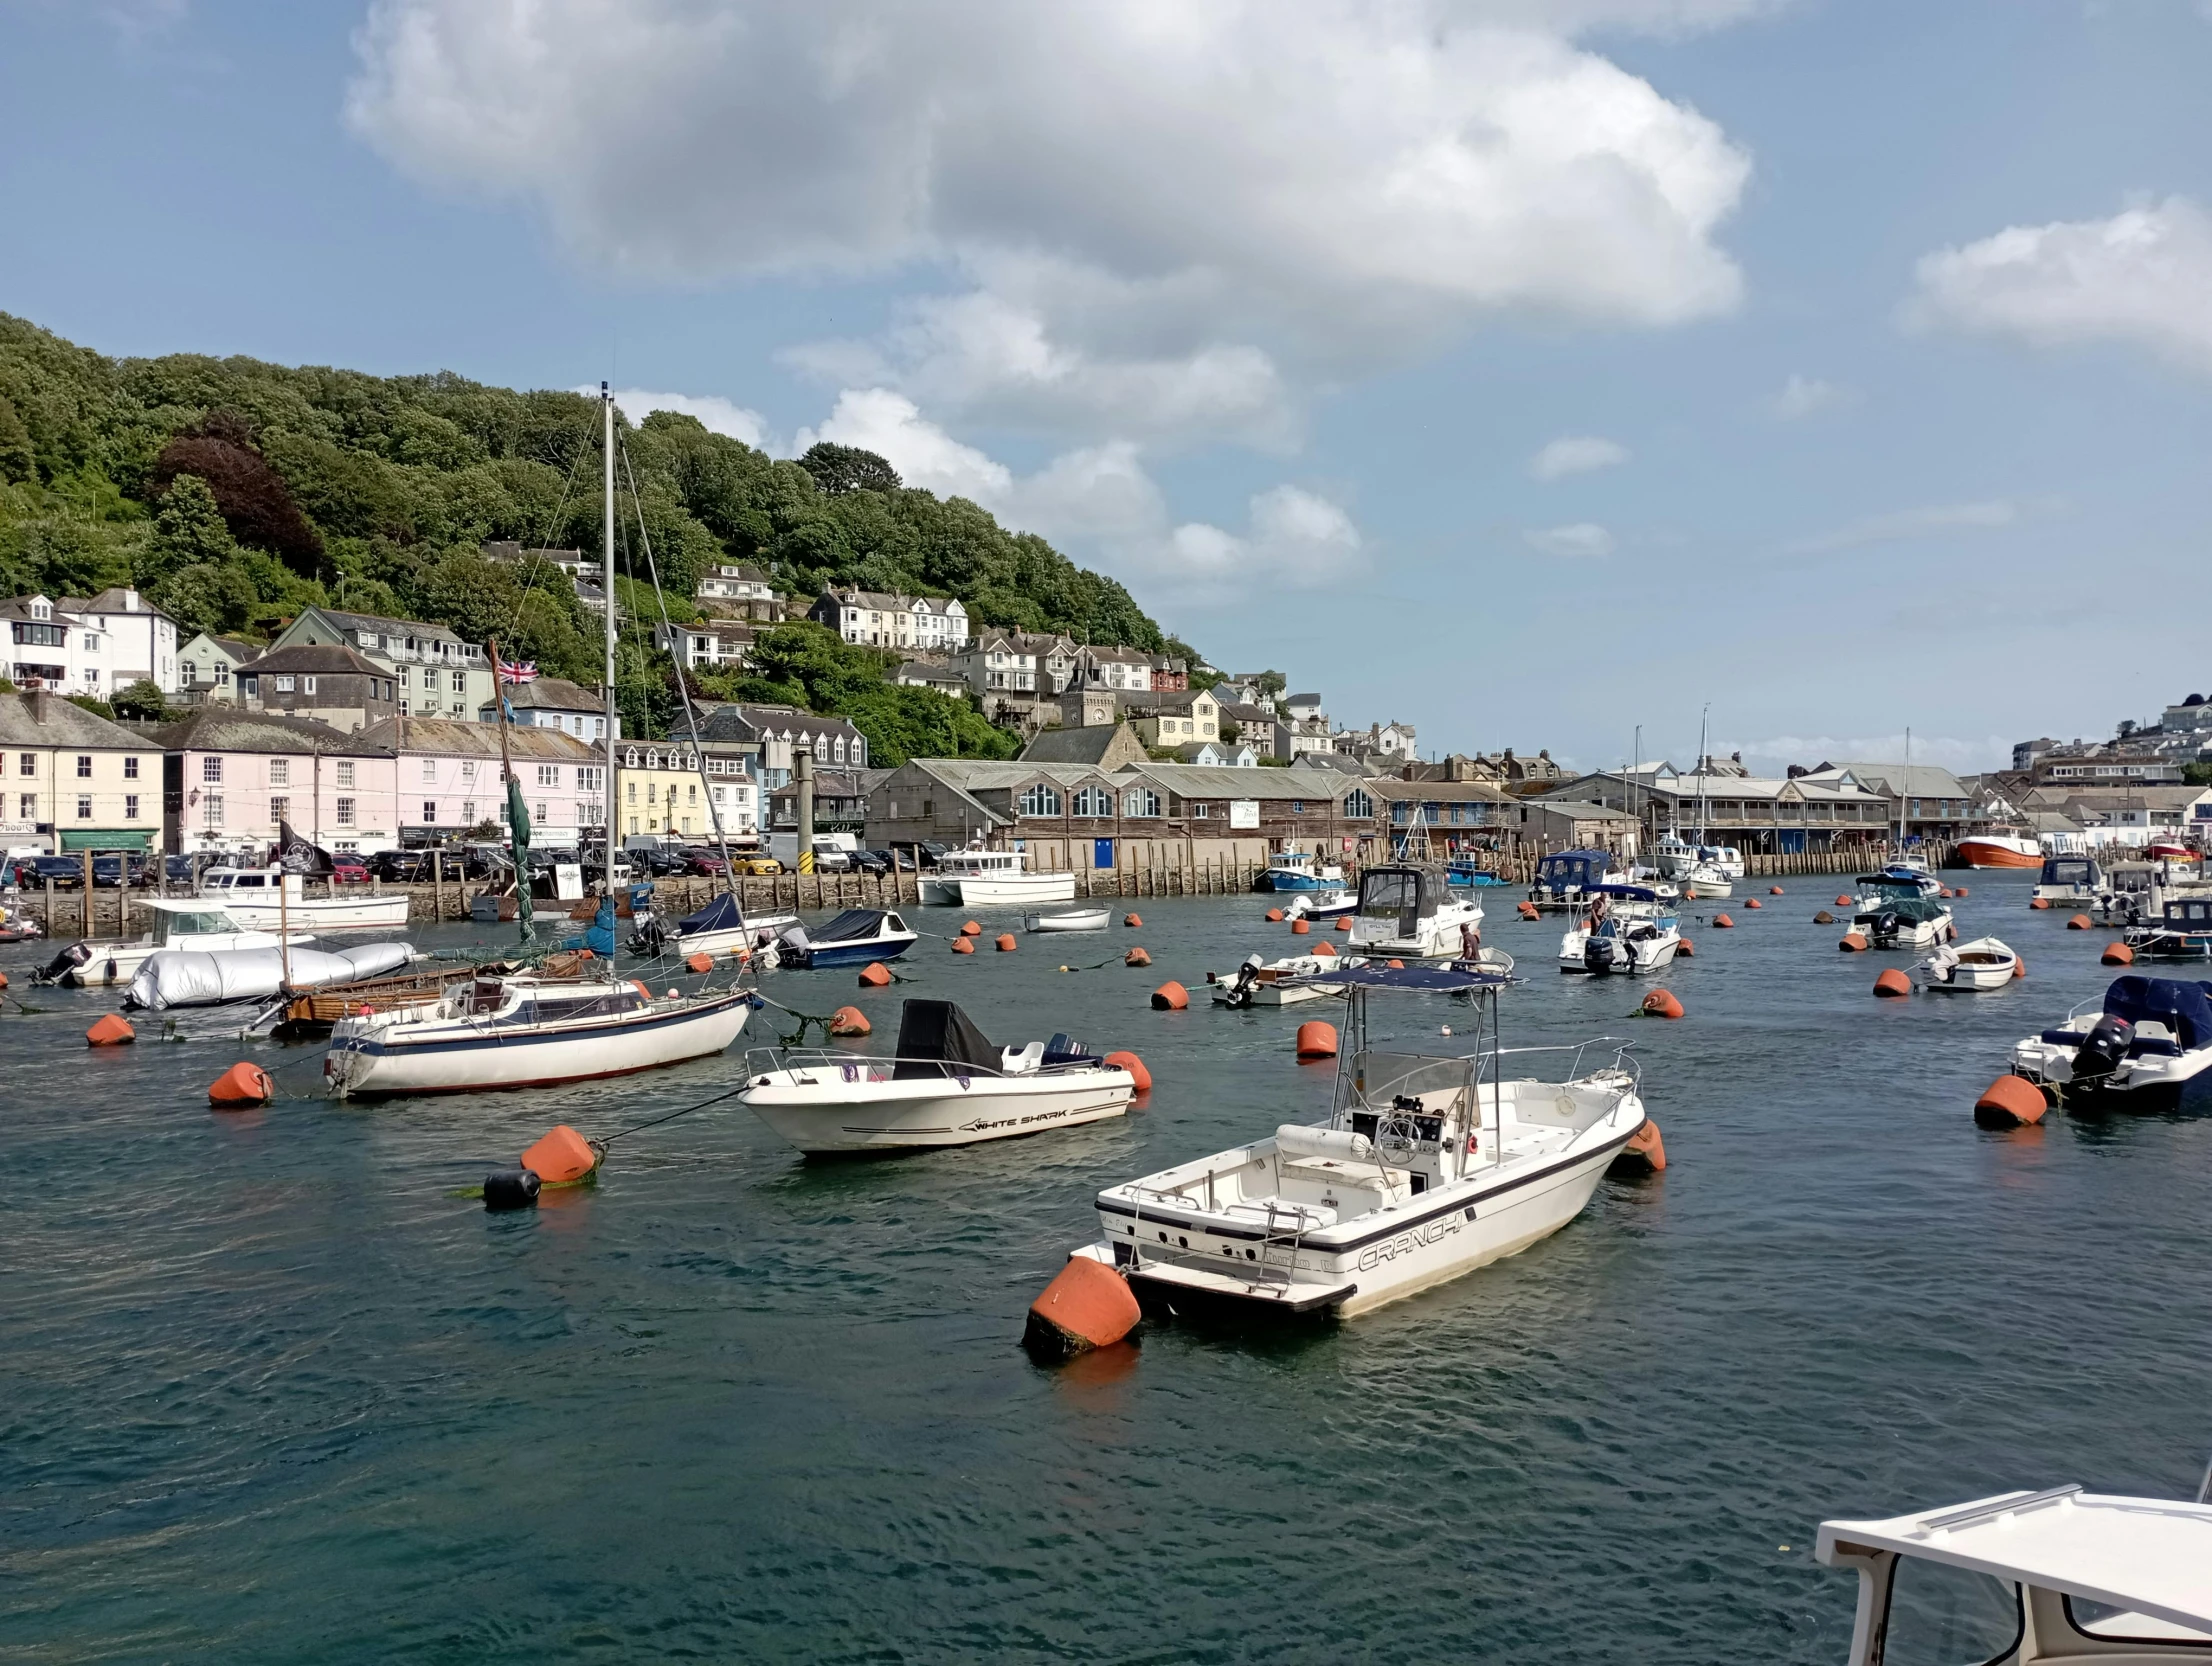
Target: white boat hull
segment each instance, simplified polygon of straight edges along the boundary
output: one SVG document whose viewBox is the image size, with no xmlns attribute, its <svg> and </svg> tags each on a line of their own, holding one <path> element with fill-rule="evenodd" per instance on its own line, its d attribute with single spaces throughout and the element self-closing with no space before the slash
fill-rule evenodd
<svg viewBox="0 0 2212 1666">
<path fill-rule="evenodd" d="M 1464 953 L 1462 927 L 1478 927 L 1485 916 L 1479 902 L 1454 899 L 1440 905 L 1436 914 L 1417 921 L 1415 936 L 1398 936 L 1398 918 L 1355 916 L 1347 937 L 1354 951 L 1384 959 L 1457 959 Z"/>
<path fill-rule="evenodd" d="M 852 1065 L 769 1072 L 738 1096 L 780 1137 L 807 1154 L 910 1151 L 955 1147 L 1067 1128 L 1123 1115 L 1136 1091 L 1132 1075 L 1121 1069 L 1090 1069 L 1028 1077 L 980 1076 L 871 1081 L 868 1060 L 856 1059 Z M 845 1069 L 857 1072 L 854 1081 L 843 1080 Z"/>
<path fill-rule="evenodd" d="M 1100 908 L 1075 911 L 1060 915 L 1032 916 L 1026 922 L 1026 929 L 1031 932 L 1093 932 L 1107 930 L 1110 919 L 1110 909 Z"/>
<path fill-rule="evenodd" d="M 211 902 L 218 902 L 239 923 L 251 929 L 275 931 L 282 926 L 324 934 L 338 931 L 399 929 L 408 923 L 410 899 L 406 893 L 297 898 L 280 905 L 275 895 L 250 897 L 238 888 L 202 893 Z"/>
<path fill-rule="evenodd" d="M 1013 907 L 1074 900 L 1077 891 L 1073 871 L 1058 873 L 1017 873 L 922 879 L 920 889 L 922 903 L 980 908 Z"/>
<path fill-rule="evenodd" d="M 340 1022 L 325 1062 L 325 1077 L 341 1097 L 484 1091 L 551 1085 L 634 1073 L 722 1053 L 740 1034 L 752 1009 L 748 997 L 734 993 L 716 999 L 684 1004 L 646 1018 L 499 1027 L 474 1019 L 408 1025 L 405 1035 L 388 1035 L 366 1025 L 361 1033 L 346 1034 L 355 1021 Z"/>
<path fill-rule="evenodd" d="M 1630 961 L 1625 966 L 1617 961 L 1601 975 L 1641 975 L 1662 970 L 1670 966 L 1681 945 L 1679 931 L 1670 930 L 1650 938 L 1617 940 L 1630 950 Z M 1589 936 L 1586 930 L 1576 929 L 1564 934 L 1559 958 L 1562 972 L 1590 974 L 1593 970 L 1585 959 Z"/>
</svg>

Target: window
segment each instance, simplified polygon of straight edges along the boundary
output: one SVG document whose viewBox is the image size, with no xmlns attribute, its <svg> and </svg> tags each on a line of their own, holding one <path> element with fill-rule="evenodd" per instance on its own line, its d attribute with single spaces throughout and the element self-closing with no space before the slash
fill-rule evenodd
<svg viewBox="0 0 2212 1666">
<path fill-rule="evenodd" d="M 349 789 L 355 787 L 355 763 L 348 761 L 341 761 L 336 764 L 336 787 L 343 789 Z"/>
<path fill-rule="evenodd" d="M 1301 815 L 1305 813 L 1305 802 L 1302 800 L 1293 800 L 1291 806 L 1293 815 Z"/>
<path fill-rule="evenodd" d="M 845 761 L 845 739 L 840 735 L 834 740 L 832 748 L 832 762 L 842 765 Z"/>
<path fill-rule="evenodd" d="M 90 755 L 77 755 L 75 761 L 75 772 L 77 777 L 81 779 L 89 779 L 93 773 L 92 765 L 94 761 Z"/>
<path fill-rule="evenodd" d="M 687 784 L 687 803 L 696 806 L 698 799 L 698 790 L 696 784 Z"/>
<path fill-rule="evenodd" d="M 422 761 L 421 779 L 426 784 L 434 784 L 436 777 L 435 760 L 426 757 Z"/>
<path fill-rule="evenodd" d="M 341 796 L 335 800 L 335 814 L 337 825 L 350 828 L 355 823 L 355 798 L 348 796 Z"/>
<path fill-rule="evenodd" d="M 28 821 L 36 821 L 38 799 L 35 793 L 24 793 L 19 795 L 19 818 Z"/>
<path fill-rule="evenodd" d="M 577 787 L 579 791 L 595 792 L 600 790 L 602 785 L 601 778 L 602 771 L 596 767 L 581 767 L 577 768 Z"/>
<path fill-rule="evenodd" d="M 544 824 L 548 819 L 548 804 L 544 801 L 538 801 L 534 807 L 534 818 L 537 823 Z"/>
<path fill-rule="evenodd" d="M 140 779 L 140 759 L 134 755 L 123 759 L 123 775 L 125 779 L 131 780 Z"/>
<path fill-rule="evenodd" d="M 559 765 L 539 764 L 537 768 L 537 785 L 546 788 L 557 788 L 559 784 Z"/>
<path fill-rule="evenodd" d="M 451 673 L 451 690 L 455 693 L 465 694 L 467 687 L 466 672 L 462 670 L 456 670 Z"/>
<path fill-rule="evenodd" d="M 219 756 L 205 756 L 202 765 L 202 784 L 221 784 L 223 780 L 223 759 Z"/>
<path fill-rule="evenodd" d="M 296 684 L 295 676 L 286 674 L 274 675 L 273 682 L 277 693 L 294 692 Z"/>
<path fill-rule="evenodd" d="M 302 680 L 302 692 L 314 695 L 317 691 L 317 678 L 313 676 L 304 676 Z"/>
<path fill-rule="evenodd" d="M 460 778 L 464 784 L 473 783 L 476 777 L 476 763 L 472 760 L 461 763 Z"/>
<path fill-rule="evenodd" d="M 1162 806 L 1159 794 L 1149 789 L 1140 789 L 1129 790 L 1123 797 L 1123 814 L 1128 817 L 1156 818 L 1162 814 Z"/>
<path fill-rule="evenodd" d="M 269 817 L 272 822 L 280 821 L 288 818 L 290 812 L 288 796 L 273 795 L 270 800 L 270 808 Z"/>
<path fill-rule="evenodd" d="M 632 805 L 636 805 L 638 792 L 637 784 L 634 779 L 626 783 L 627 793 L 627 802 Z"/>
<path fill-rule="evenodd" d="M 1078 790 L 1074 795 L 1073 814 L 1084 817 L 1104 817 L 1112 814 L 1112 796 L 1107 788 L 1096 786 L 1088 786 Z"/>
<path fill-rule="evenodd" d="M 269 784 L 273 787 L 285 787 L 289 785 L 289 759 L 277 758 L 271 760 L 269 766 Z"/>
<path fill-rule="evenodd" d="M 230 679 L 230 667 L 225 663 L 218 662 L 215 667 L 215 682 L 219 685 L 227 684 Z"/>
<path fill-rule="evenodd" d="M 77 817 L 82 820 L 88 820 L 92 818 L 93 812 L 93 798 L 88 795 L 80 795 L 77 799 Z"/>
<path fill-rule="evenodd" d="M 98 652 L 101 640 L 97 634 L 85 633 L 83 640 L 83 647 L 86 652 Z"/>
<path fill-rule="evenodd" d="M 202 804 L 204 823 L 207 827 L 219 827 L 225 824 L 225 806 L 223 796 L 219 794 L 203 795 Z"/>
<path fill-rule="evenodd" d="M 1210 816 L 1210 806 L 1203 802 L 1189 804 L 1189 814 L 1196 819 L 1204 819 Z"/>
<path fill-rule="evenodd" d="M 1060 815 L 1062 807 L 1061 794 L 1050 785 L 1041 782 L 1033 785 L 1022 794 L 1020 801 L 1021 814 L 1027 817 L 1046 817 Z"/>
<path fill-rule="evenodd" d="M 1347 795 L 1343 802 L 1343 812 L 1345 816 L 1353 818 L 1371 818 L 1374 812 L 1373 801 L 1370 795 L 1363 789 L 1356 789 Z"/>
<path fill-rule="evenodd" d="M 399 686 L 404 687 L 411 687 L 411 668 L 403 665 L 399 670 Z"/>
<path fill-rule="evenodd" d="M 140 812 L 140 795 L 131 794 L 124 797 L 124 815 L 126 820 L 135 820 L 139 818 Z"/>
<path fill-rule="evenodd" d="M 474 800 L 464 800 L 461 805 L 460 825 L 471 826 L 475 824 L 477 807 Z"/>
<path fill-rule="evenodd" d="M 19 774 L 27 777 L 36 775 L 36 753 L 25 752 L 19 755 Z"/>
<path fill-rule="evenodd" d="M 437 802 L 433 800 L 425 800 L 423 804 L 421 821 L 426 824 L 435 824 L 437 820 Z"/>
</svg>

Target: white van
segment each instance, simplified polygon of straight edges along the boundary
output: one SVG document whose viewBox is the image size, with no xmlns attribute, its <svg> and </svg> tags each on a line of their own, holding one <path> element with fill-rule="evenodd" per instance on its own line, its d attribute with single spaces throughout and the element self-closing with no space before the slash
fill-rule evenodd
<svg viewBox="0 0 2212 1666">
<path fill-rule="evenodd" d="M 849 832 L 817 832 L 812 839 L 816 872 L 848 871 L 852 866 L 853 852 L 858 849 L 857 837 Z M 767 850 L 789 871 L 797 871 L 797 835 L 795 830 L 771 831 L 767 836 Z"/>
</svg>

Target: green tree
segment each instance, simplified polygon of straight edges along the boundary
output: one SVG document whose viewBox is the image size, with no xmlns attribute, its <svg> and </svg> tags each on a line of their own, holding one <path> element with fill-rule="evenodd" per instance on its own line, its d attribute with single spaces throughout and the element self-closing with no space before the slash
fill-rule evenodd
<svg viewBox="0 0 2212 1666">
<path fill-rule="evenodd" d="M 0 394 L 0 481 L 33 481 L 36 477 L 36 455 L 30 433 L 10 400 Z"/>
<path fill-rule="evenodd" d="M 155 520 L 153 534 L 142 549 L 137 575 L 140 588 L 151 589 L 166 577 L 198 564 L 224 565 L 236 559 L 239 552 L 210 487 L 196 475 L 180 474 L 172 480 Z"/>
<path fill-rule="evenodd" d="M 896 492 L 902 485 L 901 477 L 884 458 L 874 452 L 824 441 L 815 444 L 798 461 L 824 494 L 834 496 L 860 491 Z"/>
<path fill-rule="evenodd" d="M 202 562 L 180 569 L 154 582 L 146 592 L 149 599 L 175 619 L 184 638 L 203 632 L 210 634 L 238 634 L 253 622 L 261 601 L 243 567 L 233 563 Z"/>
<path fill-rule="evenodd" d="M 167 722 L 175 715 L 168 706 L 165 695 L 156 683 L 146 679 L 141 679 L 130 684 L 115 694 L 111 702 L 114 716 L 120 719 Z"/>
</svg>

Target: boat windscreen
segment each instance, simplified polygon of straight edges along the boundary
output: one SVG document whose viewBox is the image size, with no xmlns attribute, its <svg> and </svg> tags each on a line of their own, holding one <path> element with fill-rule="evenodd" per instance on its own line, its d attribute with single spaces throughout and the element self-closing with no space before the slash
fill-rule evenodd
<svg viewBox="0 0 2212 1666">
<path fill-rule="evenodd" d="M 955 1003 L 911 998 L 903 1003 L 894 1080 L 984 1072 L 999 1074 L 1004 1069 L 1004 1057 Z"/>
<path fill-rule="evenodd" d="M 1945 910 L 1936 901 L 1915 895 L 1885 895 L 1878 907 L 1877 912 L 1896 915 L 1900 920 L 1918 923 L 1929 923 L 1941 918 Z"/>
<path fill-rule="evenodd" d="M 2088 859 L 2075 858 L 2071 859 L 2047 859 L 2044 864 L 2040 883 L 2056 885 L 2077 885 L 2093 883 L 2092 874 L 2093 865 Z"/>
<path fill-rule="evenodd" d="M 2165 1024 L 2174 1032 L 2184 1050 L 2192 1050 L 2212 1043 L 2212 989 L 2212 983 L 2165 979 L 2133 975 L 2117 978 L 2108 988 L 2103 1005 L 2105 1012 L 2133 1023 L 2149 1020 Z"/>
<path fill-rule="evenodd" d="M 826 924 L 812 931 L 809 938 L 816 946 L 859 939 L 872 940 L 880 934 L 884 913 L 878 910 L 853 909 L 845 911 Z"/>
<path fill-rule="evenodd" d="M 741 910 L 734 896 L 726 892 L 716 895 L 705 907 L 679 920 L 675 929 L 680 933 L 687 933 L 742 928 L 745 923 Z"/>
</svg>

